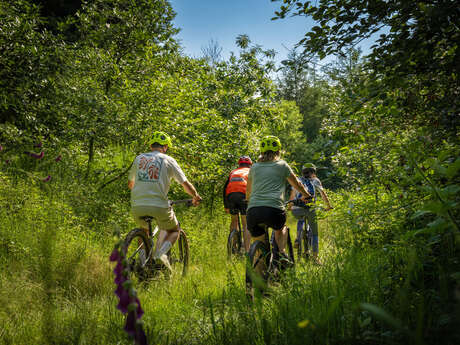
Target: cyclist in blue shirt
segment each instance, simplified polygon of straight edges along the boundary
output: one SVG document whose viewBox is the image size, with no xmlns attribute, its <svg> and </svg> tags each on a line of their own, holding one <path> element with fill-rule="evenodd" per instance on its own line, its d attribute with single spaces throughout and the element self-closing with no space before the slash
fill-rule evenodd
<svg viewBox="0 0 460 345">
<path fill-rule="evenodd" d="M 321 263 L 318 257 L 319 247 L 318 230 L 318 226 L 316 212 L 314 205 L 316 201 L 316 193 L 318 192 L 327 206 L 326 210 L 332 209 L 328 196 L 322 186 L 321 182 L 316 175 L 316 166 L 312 163 L 305 163 L 302 168 L 302 176 L 300 179 L 301 182 L 313 197 L 311 202 L 299 206 L 299 205 L 292 206 L 291 210 L 293 215 L 298 219 L 297 226 L 297 237 L 293 246 L 298 247 L 302 230 L 304 225 L 304 216 L 308 221 L 308 223 L 312 231 L 313 240 L 312 247 L 312 256 L 315 263 L 321 265 Z M 294 189 L 292 189 L 290 199 L 299 198 L 301 195 Z"/>
</svg>

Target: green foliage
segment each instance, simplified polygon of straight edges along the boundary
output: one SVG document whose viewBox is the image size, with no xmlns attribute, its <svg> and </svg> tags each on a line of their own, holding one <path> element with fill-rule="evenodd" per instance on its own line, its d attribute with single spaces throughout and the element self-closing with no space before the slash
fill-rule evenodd
<svg viewBox="0 0 460 345">
<path fill-rule="evenodd" d="M 146 139 L 158 128 L 172 135 L 174 148 L 170 151 L 205 198 L 206 207 L 176 212 L 190 240 L 192 259 L 189 278 L 153 283 L 139 291 L 146 314 L 144 320 L 149 339 L 164 344 L 277 343 L 281 344 L 328 343 L 375 343 L 384 338 L 390 343 L 435 343 L 446 333 L 455 344 L 458 304 L 454 292 L 459 283 L 459 200 L 458 91 L 456 58 L 458 30 L 454 30 L 452 2 L 423 3 L 338 1 L 298 2 L 284 1 L 279 17 L 296 8 L 320 21 L 312 31 L 307 53 L 293 53 L 283 63 L 281 79 L 277 85 L 269 78 L 274 69 L 273 52 L 252 43 L 247 35 L 238 36 L 239 53 L 226 61 L 209 62 L 181 56 L 172 22 L 174 14 L 168 1 L 89 0 L 63 14 L 32 5 L 41 1 L 0 1 L 0 204 L 0 261 L 4 269 L 0 275 L 1 341 L 5 343 L 112 344 L 125 341 L 121 317 L 115 308 L 111 270 L 108 260 L 114 227 L 125 233 L 134 226 L 130 215 L 126 173 L 135 155 L 148 149 Z M 242 153 L 256 159 L 259 138 L 268 134 L 280 137 L 288 161 L 296 168 L 306 161 L 314 161 L 324 185 L 338 190 L 331 194 L 334 211 L 320 219 L 320 245 L 324 268 L 303 263 L 274 289 L 272 296 L 249 304 L 244 293 L 244 264 L 237 261 L 228 264 L 224 254 L 229 219 L 219 207 L 222 184 Z M 366 36 L 381 24 L 389 25 L 391 31 L 380 38 L 370 57 L 361 60 L 359 51 L 346 49 L 352 42 Z M 308 63 L 309 53 L 344 52 L 344 56 L 326 68 L 322 79 Z M 183 189 L 173 184 L 170 199 L 183 198 Z"/>
<path fill-rule="evenodd" d="M 38 14 L 38 8 L 27 1 L 19 0 L 0 2 L 0 45 L 1 49 L 0 64 L 0 141 L 12 143 L 12 146 L 23 144 L 40 133 L 46 133 L 49 127 L 53 127 L 58 115 L 49 109 L 51 101 L 54 96 L 54 78 L 61 70 L 63 61 L 62 42 L 47 30 L 42 28 L 43 20 Z"/>
<path fill-rule="evenodd" d="M 418 125 L 434 127 L 441 132 L 451 137 L 457 135 L 454 129 L 458 124 L 459 105 L 457 96 L 458 90 L 458 45 L 459 31 L 454 22 L 458 7 L 455 1 L 425 2 L 410 2 L 402 1 L 386 2 L 382 1 L 365 3 L 353 0 L 326 0 L 318 2 L 308 1 L 299 2 L 288 0 L 283 2 L 280 11 L 276 12 L 276 18 L 284 18 L 290 11 L 295 15 L 312 17 L 319 24 L 312 28 L 300 42 L 305 49 L 307 55 L 318 55 L 322 58 L 334 54 L 344 56 L 348 50 L 362 40 L 376 33 L 381 34 L 371 49 L 368 66 L 372 72 L 375 83 L 370 97 L 375 100 L 384 100 L 389 93 L 397 93 L 394 98 L 400 110 L 397 114 L 391 114 L 390 118 L 404 117 L 416 120 Z"/>
</svg>

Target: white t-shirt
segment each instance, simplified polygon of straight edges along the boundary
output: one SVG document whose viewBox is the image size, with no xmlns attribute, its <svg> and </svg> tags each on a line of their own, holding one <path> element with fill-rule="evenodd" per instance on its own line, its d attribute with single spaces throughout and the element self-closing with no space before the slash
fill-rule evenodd
<svg viewBox="0 0 460 345">
<path fill-rule="evenodd" d="M 167 196 L 172 178 L 174 178 L 180 185 L 187 180 L 185 175 L 175 159 L 158 151 L 151 151 L 153 152 L 143 153 L 136 157 L 129 172 L 128 179 L 135 182 L 131 192 L 131 206 L 144 206 L 169 207 Z"/>
</svg>

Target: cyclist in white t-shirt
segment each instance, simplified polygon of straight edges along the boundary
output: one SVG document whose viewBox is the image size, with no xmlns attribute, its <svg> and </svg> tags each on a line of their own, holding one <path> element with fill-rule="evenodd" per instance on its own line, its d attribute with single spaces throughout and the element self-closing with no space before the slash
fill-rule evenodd
<svg viewBox="0 0 460 345">
<path fill-rule="evenodd" d="M 153 133 L 150 143 L 151 152 L 143 153 L 136 157 L 129 172 L 128 179 L 128 186 L 131 191 L 131 211 L 139 227 L 148 232 L 148 226 L 145 221 L 140 218 L 144 216 L 152 216 L 156 221 L 161 231 L 160 232 L 155 247 L 154 259 L 159 260 L 169 269 L 171 268 L 166 254 L 178 238 L 180 227 L 172 208 L 169 204 L 167 196 L 172 178 L 176 180 L 193 199 L 193 205 L 197 206 L 202 199 L 194 187 L 187 179 L 185 175 L 175 159 L 166 154 L 168 148 L 172 146 L 170 137 L 164 132 L 157 131 Z"/>
</svg>

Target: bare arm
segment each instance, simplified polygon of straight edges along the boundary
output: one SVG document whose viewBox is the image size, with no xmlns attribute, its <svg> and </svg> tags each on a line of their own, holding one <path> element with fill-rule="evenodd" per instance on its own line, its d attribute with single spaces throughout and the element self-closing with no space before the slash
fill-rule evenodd
<svg viewBox="0 0 460 345">
<path fill-rule="evenodd" d="M 301 193 L 304 197 L 306 199 L 308 199 L 312 197 L 310 193 L 306 190 L 304 186 L 298 179 L 293 172 L 287 179 L 291 186 Z"/>
<path fill-rule="evenodd" d="M 296 190 L 297 189 L 293 188 L 291 190 L 289 199 L 291 200 L 295 199 Z"/>
<path fill-rule="evenodd" d="M 135 182 L 135 180 L 128 180 L 128 187 L 131 191 L 133 189 Z"/>
<path fill-rule="evenodd" d="M 332 208 L 332 207 L 330 203 L 330 201 L 325 191 L 323 190 L 320 191 L 321 195 L 321 196 L 323 200 L 326 204 L 327 206 L 327 210 L 333 209 Z"/>
<path fill-rule="evenodd" d="M 202 199 L 198 193 L 195 188 L 189 181 L 186 181 L 181 184 L 187 194 L 189 194 L 193 199 L 192 204 L 193 202 L 193 205 L 197 206 Z"/>
<path fill-rule="evenodd" d="M 252 191 L 252 178 L 251 180 L 248 176 L 248 179 L 246 189 L 246 199 L 249 203 L 250 196 Z"/>
</svg>

